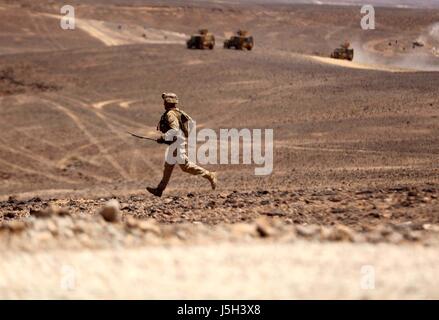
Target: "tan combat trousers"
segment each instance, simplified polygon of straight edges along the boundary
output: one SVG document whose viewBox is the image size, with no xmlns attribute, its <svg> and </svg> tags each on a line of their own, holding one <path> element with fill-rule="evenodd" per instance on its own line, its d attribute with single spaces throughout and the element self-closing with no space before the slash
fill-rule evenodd
<svg viewBox="0 0 439 320">
<path fill-rule="evenodd" d="M 204 178 L 209 179 L 211 174 L 209 171 L 199 166 L 192 162 L 190 162 L 184 150 L 181 154 L 181 156 L 185 163 L 180 163 L 178 164 L 183 172 L 189 173 L 189 174 L 203 177 Z M 165 161 L 164 168 L 163 176 L 157 188 L 162 191 L 164 191 L 168 184 L 170 180 L 175 164 L 170 164 Z"/>
</svg>

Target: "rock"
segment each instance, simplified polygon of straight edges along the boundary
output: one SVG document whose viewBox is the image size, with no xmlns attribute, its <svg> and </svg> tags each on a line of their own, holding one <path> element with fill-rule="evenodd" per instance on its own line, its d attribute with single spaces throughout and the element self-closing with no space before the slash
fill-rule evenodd
<svg viewBox="0 0 439 320">
<path fill-rule="evenodd" d="M 255 224 L 241 223 L 236 223 L 238 224 L 234 224 L 231 226 L 232 234 L 238 237 L 248 236 L 247 235 L 253 236 L 257 234 L 257 228 Z"/>
<path fill-rule="evenodd" d="M 416 197 L 418 195 L 417 191 L 413 190 L 411 191 L 409 191 L 407 195 L 409 196 L 407 197 Z"/>
<path fill-rule="evenodd" d="M 374 191 L 369 189 L 366 189 L 362 190 L 355 192 L 356 196 L 357 195 L 372 194 L 373 192 Z"/>
<path fill-rule="evenodd" d="M 8 230 L 11 232 L 16 233 L 21 232 L 25 230 L 27 226 L 25 222 L 23 221 L 9 221 L 7 222 L 3 222 L 0 226 L 0 230 L 3 229 Z"/>
<path fill-rule="evenodd" d="M 148 219 L 150 220 L 143 220 L 138 222 L 138 228 L 144 232 L 150 232 L 159 235 L 161 232 L 160 228 L 153 219 Z"/>
<path fill-rule="evenodd" d="M 137 219 L 133 217 L 129 217 L 126 221 L 126 226 L 131 229 L 138 229 L 144 232 L 150 232 L 158 235 L 162 232 L 159 226 L 154 219 L 142 220 Z"/>
<path fill-rule="evenodd" d="M 121 204 L 121 210 L 124 211 L 129 211 L 129 212 L 133 211 L 132 207 L 130 205 L 126 204 Z"/>
<path fill-rule="evenodd" d="M 56 215 L 61 217 L 70 216 L 70 213 L 68 209 L 66 208 L 58 208 L 57 212 L 56 210 Z"/>
<path fill-rule="evenodd" d="M 61 235 L 64 237 L 69 238 L 73 238 L 75 236 L 74 232 L 70 229 L 63 229 Z"/>
<path fill-rule="evenodd" d="M 163 200 L 162 203 L 167 204 L 173 203 L 174 201 L 174 199 L 172 198 L 167 198 Z"/>
<path fill-rule="evenodd" d="M 256 230 L 261 237 L 269 237 L 274 235 L 275 231 L 275 229 L 271 226 L 270 222 L 265 218 L 263 217 L 256 220 Z"/>
<path fill-rule="evenodd" d="M 296 227 L 296 231 L 297 235 L 308 238 L 310 238 L 312 237 L 320 234 L 321 229 L 319 226 L 315 225 L 299 225 L 297 226 Z"/>
<path fill-rule="evenodd" d="M 53 214 L 53 209 L 50 207 L 42 210 L 38 210 L 30 209 L 30 215 L 36 218 L 48 218 L 52 216 Z"/>
<path fill-rule="evenodd" d="M 45 232 L 36 233 L 34 237 L 33 237 L 36 241 L 37 242 L 47 242 L 51 240 L 52 240 L 53 237 L 52 233 L 48 231 L 43 231 Z"/>
<path fill-rule="evenodd" d="M 333 190 L 335 189 L 328 189 L 323 191 L 322 190 L 321 195 L 330 196 L 335 196 L 337 193 Z"/>
<path fill-rule="evenodd" d="M 56 235 L 60 232 L 58 232 L 58 228 L 55 222 L 51 220 L 50 219 L 47 223 L 47 230 L 51 232 L 52 235 Z"/>
<path fill-rule="evenodd" d="M 279 210 L 271 210 L 273 211 L 264 212 L 260 213 L 263 215 L 272 216 L 286 216 L 287 214 L 286 212 Z"/>
<path fill-rule="evenodd" d="M 331 208 L 331 213 L 338 214 L 346 212 L 346 209 L 344 208 L 339 208 L 333 207 L 335 208 Z"/>
<path fill-rule="evenodd" d="M 35 217 L 38 218 L 48 218 L 52 216 L 69 216 L 70 214 L 69 210 L 65 208 L 61 208 L 54 206 L 49 206 L 49 207 L 45 209 L 39 210 L 30 209 L 30 215 Z"/>
<path fill-rule="evenodd" d="M 355 239 L 355 235 L 353 231 L 348 227 L 343 225 L 337 225 L 333 228 L 332 228 L 327 238 L 327 240 L 334 241 L 348 241 L 353 242 Z"/>
<path fill-rule="evenodd" d="M 402 232 L 410 230 L 413 228 L 413 222 L 411 221 L 405 221 L 407 222 L 396 224 L 394 224 L 393 227 L 396 230 L 400 232 Z"/>
<path fill-rule="evenodd" d="M 138 221 L 139 223 L 138 219 L 135 218 L 131 216 L 129 216 L 126 221 L 126 223 L 125 223 L 128 228 L 137 228 L 138 226 Z"/>
<path fill-rule="evenodd" d="M 4 214 L 3 217 L 5 219 L 11 219 L 15 218 L 16 214 L 13 212 L 8 212 Z"/>
<path fill-rule="evenodd" d="M 59 229 L 63 229 L 64 230 L 69 229 L 73 229 L 74 227 L 74 222 L 72 218 L 73 217 L 67 216 L 65 217 L 61 217 L 57 219 L 56 220 L 57 225 Z"/>
<path fill-rule="evenodd" d="M 401 205 L 404 207 L 410 207 L 411 205 L 411 201 L 407 200 L 405 200 L 401 202 Z"/>
<path fill-rule="evenodd" d="M 428 231 L 435 232 L 439 232 L 439 225 L 425 224 L 421 227 L 423 227 L 423 229 Z"/>
<path fill-rule="evenodd" d="M 85 233 L 87 228 L 86 224 L 85 222 L 81 220 L 76 220 L 72 228 L 72 232 L 80 234 L 81 233 Z"/>
<path fill-rule="evenodd" d="M 368 212 L 367 216 L 373 218 L 377 218 L 379 219 L 381 217 L 379 212 L 377 211 L 373 211 L 369 213 Z"/>
<path fill-rule="evenodd" d="M 384 239 L 382 234 L 381 233 L 374 230 L 375 231 L 370 232 L 366 234 L 366 238 L 367 242 L 374 243 L 378 243 L 383 242 Z"/>
<path fill-rule="evenodd" d="M 393 232 L 386 237 L 386 238 L 388 242 L 395 244 L 401 243 L 404 239 L 404 238 L 400 233 L 396 232 Z"/>
<path fill-rule="evenodd" d="M 210 201 L 206 204 L 206 208 L 214 208 L 216 206 L 216 202 L 212 200 Z"/>
<path fill-rule="evenodd" d="M 39 197 L 33 197 L 33 198 L 28 201 L 31 202 L 38 202 L 36 203 L 41 202 L 42 202 L 42 199 Z"/>
<path fill-rule="evenodd" d="M 419 231 L 410 231 L 404 234 L 404 238 L 410 241 L 417 241 L 421 240 L 422 237 L 422 233 Z"/>
<path fill-rule="evenodd" d="M 99 211 L 99 213 L 103 218 L 105 221 L 110 222 L 118 222 L 120 219 L 120 206 L 119 202 L 115 199 L 112 199 L 105 203 L 104 207 Z"/>
<path fill-rule="evenodd" d="M 421 200 L 421 202 L 425 203 L 429 203 L 431 201 L 430 197 L 423 197 Z"/>
<path fill-rule="evenodd" d="M 388 219 L 392 218 L 393 215 L 392 212 L 384 212 L 382 215 L 382 217 Z"/>
</svg>

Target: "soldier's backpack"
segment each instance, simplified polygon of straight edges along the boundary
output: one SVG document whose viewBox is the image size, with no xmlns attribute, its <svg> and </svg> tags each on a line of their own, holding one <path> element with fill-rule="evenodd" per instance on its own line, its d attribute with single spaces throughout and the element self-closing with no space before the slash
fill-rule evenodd
<svg viewBox="0 0 439 320">
<path fill-rule="evenodd" d="M 172 109 L 165 112 L 162 117 L 159 123 L 158 129 L 163 133 L 166 133 L 170 128 L 169 124 L 167 120 L 167 113 L 172 111 L 176 113 L 179 122 L 179 126 L 186 138 L 189 136 L 190 128 L 191 130 L 191 125 L 194 121 L 187 113 L 181 110 L 176 108 L 177 109 Z"/>
<path fill-rule="evenodd" d="M 194 121 L 187 113 L 179 109 L 176 109 L 180 115 L 178 116 L 180 127 L 184 134 L 186 138 L 189 136 L 190 129 L 192 129 L 191 125 Z"/>
</svg>

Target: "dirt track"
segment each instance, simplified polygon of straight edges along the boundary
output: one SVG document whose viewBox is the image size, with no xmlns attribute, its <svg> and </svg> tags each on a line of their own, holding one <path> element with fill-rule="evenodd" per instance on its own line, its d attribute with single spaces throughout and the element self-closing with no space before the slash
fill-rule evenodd
<svg viewBox="0 0 439 320">
<path fill-rule="evenodd" d="M 0 262 L 2 297 L 193 298 L 310 298 L 320 289 L 318 298 L 438 298 L 434 273 L 438 243 L 439 133 L 438 59 L 430 51 L 439 42 L 431 28 L 439 19 L 439 10 L 379 8 L 376 12 L 380 22 L 376 32 L 364 32 L 358 27 L 360 16 L 356 7 L 297 5 L 212 4 L 145 1 L 116 5 L 117 1 L 95 2 L 77 1 L 78 29 L 66 32 L 59 28 L 59 5 L 21 1 L 0 1 L 0 184 L 0 235 L 2 251 Z M 212 193 L 204 180 L 186 176 L 177 169 L 163 198 L 154 199 L 145 192 L 145 186 L 157 183 L 161 176 L 164 147 L 133 139 L 125 131 L 153 136 L 162 110 L 161 92 L 174 90 L 180 97 L 184 109 L 197 120 L 199 128 L 272 128 L 274 132 L 274 174 L 256 178 L 253 165 L 208 165 L 220 175 L 219 189 Z M 222 49 L 222 40 L 238 28 L 250 29 L 256 40 L 255 50 L 248 52 Z M 184 45 L 187 36 L 205 26 L 217 35 L 217 47 L 211 51 L 187 50 Z M 60 291 L 58 274 L 59 265 L 74 265 L 83 276 L 74 292 Z M 348 38 L 354 44 L 357 55 L 352 63 L 327 59 L 332 49 Z M 358 288 L 360 264 L 372 264 L 377 270 L 377 290 L 365 291 Z M 97 212 L 112 197 L 121 202 L 121 221 L 113 224 L 102 221 Z M 52 205 L 65 208 L 68 217 L 39 218 L 34 215 Z M 194 290 L 188 286 L 206 275 L 209 280 Z M 426 47 L 413 49 L 411 42 L 422 37 Z M 238 285 L 218 288 L 226 280 Z M 132 291 L 132 282 L 145 284 Z M 95 263 L 96 271 L 83 267 Z M 283 260 L 276 265 L 270 257 Z"/>
</svg>

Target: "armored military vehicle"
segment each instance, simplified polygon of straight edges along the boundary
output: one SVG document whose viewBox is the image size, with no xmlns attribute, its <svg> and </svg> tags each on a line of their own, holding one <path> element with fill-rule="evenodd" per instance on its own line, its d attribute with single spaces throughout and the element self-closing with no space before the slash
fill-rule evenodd
<svg viewBox="0 0 439 320">
<path fill-rule="evenodd" d="M 349 42 L 345 42 L 345 43 L 340 45 L 340 47 L 335 49 L 331 54 L 331 58 L 346 60 L 352 61 L 354 57 L 354 49 L 352 49 L 350 48 L 350 44 Z"/>
<path fill-rule="evenodd" d="M 187 48 L 192 49 L 208 49 L 212 50 L 214 48 L 215 44 L 215 38 L 213 34 L 209 33 L 207 29 L 200 29 L 198 34 L 196 34 L 192 35 L 190 39 L 187 42 Z"/>
<path fill-rule="evenodd" d="M 253 37 L 249 35 L 247 31 L 242 30 L 238 30 L 237 35 L 232 36 L 230 39 L 224 41 L 224 48 L 229 49 L 234 48 L 238 50 L 242 50 L 246 49 L 248 50 L 252 50 L 254 43 Z"/>
<path fill-rule="evenodd" d="M 415 49 L 417 47 L 424 47 L 424 44 L 423 43 L 418 41 L 414 41 L 412 44 L 412 48 Z"/>
</svg>

